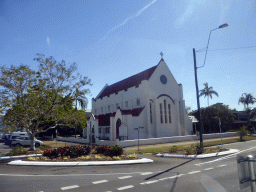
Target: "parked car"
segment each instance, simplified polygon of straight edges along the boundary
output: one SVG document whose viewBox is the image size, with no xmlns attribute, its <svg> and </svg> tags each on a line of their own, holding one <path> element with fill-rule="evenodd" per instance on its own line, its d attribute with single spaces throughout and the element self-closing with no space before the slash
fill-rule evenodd
<svg viewBox="0 0 256 192">
<path fill-rule="evenodd" d="M 28 137 L 18 137 L 14 139 L 13 139 L 11 143 L 12 146 L 17 146 L 15 147 L 24 146 L 30 146 L 31 144 L 31 139 Z M 35 137 L 35 146 L 36 148 L 41 146 L 42 144 L 43 146 L 43 142 L 39 140 L 38 141 Z"/>
<path fill-rule="evenodd" d="M 27 132 L 12 132 L 10 136 L 10 137 L 5 140 L 5 145 L 11 145 L 13 139 L 18 138 L 16 137 L 21 137 L 25 136 L 23 137 L 28 137 L 28 136 Z"/>
</svg>

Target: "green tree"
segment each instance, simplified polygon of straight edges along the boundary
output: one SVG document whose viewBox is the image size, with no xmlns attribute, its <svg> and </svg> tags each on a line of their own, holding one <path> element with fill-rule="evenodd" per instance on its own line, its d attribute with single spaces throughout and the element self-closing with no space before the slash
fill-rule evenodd
<svg viewBox="0 0 256 192">
<path fill-rule="evenodd" d="M 90 81 L 87 77 L 83 77 L 79 74 L 74 74 L 77 69 L 75 62 L 67 67 L 65 61 L 58 62 L 52 57 L 47 58 L 41 54 L 37 54 L 37 56 L 34 60 L 39 63 L 39 69 L 36 71 L 31 70 L 28 66 L 22 65 L 17 67 L 13 66 L 9 68 L 5 67 L 6 66 L 1 67 L 0 78 L 0 86 L 1 102 L 3 106 L 1 109 L 4 114 L 4 123 L 8 125 L 8 128 L 12 130 L 17 126 L 21 126 L 25 128 L 31 140 L 31 150 L 35 149 L 34 139 L 36 134 L 51 128 L 50 126 L 46 129 L 42 126 L 45 121 L 52 121 L 54 122 L 53 126 L 57 126 L 60 123 L 73 124 L 77 122 L 84 125 L 86 122 L 86 114 L 76 110 L 71 107 L 74 100 L 74 90 L 78 88 L 85 93 L 89 93 L 89 89 L 84 89 L 84 85 L 91 85 Z"/>
<path fill-rule="evenodd" d="M 88 100 L 85 96 L 87 93 L 88 95 L 88 90 L 79 90 L 79 86 L 78 88 L 77 86 L 73 94 L 73 98 L 75 103 L 75 109 L 77 112 L 77 107 L 80 106 L 81 108 L 81 109 L 85 110 L 87 106 Z M 76 137 L 77 123 L 75 123 L 76 127 L 75 128 L 75 139 Z"/>
<path fill-rule="evenodd" d="M 256 102 L 256 98 L 251 95 L 253 94 L 248 93 L 250 94 L 246 93 L 243 93 L 241 97 L 239 99 L 238 104 L 242 103 L 247 111 L 248 109 L 249 111 L 249 105 L 252 104 L 252 105 Z"/>
<path fill-rule="evenodd" d="M 202 96 L 207 97 L 208 101 L 208 108 L 209 106 L 209 96 L 212 100 L 212 95 L 214 95 L 218 96 L 218 93 L 212 89 L 214 88 L 212 87 L 208 87 L 208 83 L 204 83 L 204 87 L 205 86 L 201 91 L 200 89 L 200 96 L 199 94 L 200 98 Z"/>
<path fill-rule="evenodd" d="M 221 104 L 220 104 L 216 106 L 212 106 L 205 108 L 201 109 L 201 118 L 203 122 L 204 126 L 204 132 L 207 133 L 216 133 L 220 131 L 219 128 L 219 117 L 221 121 L 222 131 L 226 131 L 227 128 L 234 122 L 234 118 L 235 116 L 232 112 L 228 107 L 228 106 Z"/>
</svg>

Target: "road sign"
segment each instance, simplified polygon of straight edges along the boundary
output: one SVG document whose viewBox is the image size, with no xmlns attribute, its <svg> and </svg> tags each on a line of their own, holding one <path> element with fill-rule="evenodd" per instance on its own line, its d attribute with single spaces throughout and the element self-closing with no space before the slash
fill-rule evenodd
<svg viewBox="0 0 256 192">
<path fill-rule="evenodd" d="M 241 190 L 251 186 L 252 190 L 252 191 L 256 191 L 252 189 L 254 188 L 255 190 L 255 178 L 256 168 L 255 164 L 256 158 L 256 152 L 248 152 L 246 153 L 238 154 L 236 158 L 237 160 L 238 175 L 240 187 Z"/>
</svg>

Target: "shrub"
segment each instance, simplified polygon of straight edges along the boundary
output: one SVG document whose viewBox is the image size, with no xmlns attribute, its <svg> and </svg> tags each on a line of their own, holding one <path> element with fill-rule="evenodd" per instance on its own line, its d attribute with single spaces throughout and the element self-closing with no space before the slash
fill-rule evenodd
<svg viewBox="0 0 256 192">
<path fill-rule="evenodd" d="M 108 154 L 104 154 L 111 157 L 115 156 L 119 156 L 123 154 L 123 148 L 120 146 L 112 145 L 114 146 L 111 146 L 109 151 Z"/>
<path fill-rule="evenodd" d="M 243 141 L 243 137 L 247 135 L 248 135 L 249 131 L 248 131 L 246 126 L 242 126 L 239 131 L 237 131 L 238 136 L 239 134 L 240 141 Z"/>
<path fill-rule="evenodd" d="M 184 149 L 185 151 L 185 155 L 190 155 L 191 154 L 194 147 L 192 144 L 191 146 L 189 146 Z"/>
<path fill-rule="evenodd" d="M 178 147 L 174 145 L 170 148 L 170 152 L 176 152 L 178 148 Z"/>
<path fill-rule="evenodd" d="M 27 154 L 27 151 L 24 150 L 24 147 L 20 146 L 21 147 L 13 147 L 11 151 L 6 155 L 8 155 L 12 156 L 19 155 Z"/>
<path fill-rule="evenodd" d="M 96 149 L 97 154 L 103 154 L 108 152 L 110 148 L 109 146 L 101 145 L 99 146 L 97 146 Z"/>
<path fill-rule="evenodd" d="M 200 145 L 197 145 L 193 147 L 193 149 L 194 153 L 198 154 L 202 154 L 203 152 L 203 150 Z"/>
<path fill-rule="evenodd" d="M 120 157 L 118 156 L 113 156 L 112 158 L 115 160 L 120 160 Z"/>
</svg>

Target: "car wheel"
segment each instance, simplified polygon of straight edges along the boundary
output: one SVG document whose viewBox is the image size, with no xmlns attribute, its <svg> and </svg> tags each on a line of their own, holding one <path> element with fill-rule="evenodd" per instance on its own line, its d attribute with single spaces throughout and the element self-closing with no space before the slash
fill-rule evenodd
<svg viewBox="0 0 256 192">
<path fill-rule="evenodd" d="M 41 144 L 37 143 L 35 145 L 36 148 L 40 147 L 40 145 Z"/>
<path fill-rule="evenodd" d="M 19 147 L 22 145 L 18 143 L 14 146 Z"/>
</svg>

